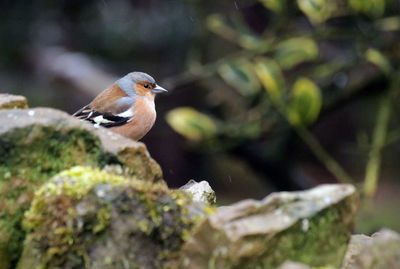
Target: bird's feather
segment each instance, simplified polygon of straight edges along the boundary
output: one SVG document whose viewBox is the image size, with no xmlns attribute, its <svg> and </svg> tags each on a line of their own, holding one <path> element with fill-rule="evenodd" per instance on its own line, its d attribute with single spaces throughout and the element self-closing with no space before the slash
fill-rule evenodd
<svg viewBox="0 0 400 269">
<path fill-rule="evenodd" d="M 120 126 L 130 121 L 131 120 L 133 115 L 128 117 L 127 113 L 120 116 L 109 113 L 103 113 L 98 111 L 91 108 L 89 104 L 73 114 L 73 116 L 81 120 L 85 120 L 90 122 L 94 124 L 95 125 L 102 126 L 108 128 L 116 126 Z"/>
</svg>

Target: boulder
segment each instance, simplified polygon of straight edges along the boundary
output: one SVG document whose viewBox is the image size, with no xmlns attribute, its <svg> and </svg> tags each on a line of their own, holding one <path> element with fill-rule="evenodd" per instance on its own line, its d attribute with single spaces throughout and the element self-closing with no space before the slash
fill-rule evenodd
<svg viewBox="0 0 400 269">
<path fill-rule="evenodd" d="M 24 96 L 8 94 L 0 94 L 0 109 L 13 109 L 17 108 L 22 109 L 28 108 L 28 105 L 27 100 Z"/>
<path fill-rule="evenodd" d="M 112 269 L 137 268 L 149 269 L 156 268 L 177 268 L 178 255 L 182 245 L 194 224 L 202 219 L 202 215 L 190 216 L 188 208 L 193 205 L 190 195 L 181 190 L 169 190 L 162 180 L 156 183 L 111 174 L 95 169 L 77 167 L 61 173 L 42 186 L 35 194 L 31 207 L 26 213 L 23 223 L 28 232 L 18 269 L 35 268 L 88 268 L 99 269 L 108 268 Z"/>
<path fill-rule="evenodd" d="M 34 109 L 24 109 L 0 110 L 0 257 L 6 257 L 14 263 L 20 254 L 24 233 L 20 227 L 20 223 L 25 210 L 29 207 L 33 195 L 33 191 L 46 182 L 54 175 L 64 170 L 78 165 L 102 168 L 129 177 L 133 176 L 140 180 L 155 182 L 162 180 L 162 173 L 160 167 L 150 156 L 144 144 L 128 139 L 103 128 L 95 128 L 90 124 L 76 119 L 64 112 L 48 108 L 38 108 Z"/>
<path fill-rule="evenodd" d="M 352 236 L 343 262 L 342 269 L 398 269 L 400 266 L 400 234 L 394 231 L 386 229 L 383 229 L 370 237 L 365 235 L 354 235 Z"/>
<path fill-rule="evenodd" d="M 260 201 L 250 200 L 245 200 L 227 207 L 220 208 L 215 214 L 210 215 L 194 230 L 193 234 L 184 245 L 181 255 L 181 267 L 194 269 L 207 268 L 239 268 L 243 269 L 248 268 L 276 268 L 286 261 L 300 262 L 312 266 L 332 266 L 337 267 L 341 265 L 353 227 L 355 214 L 358 203 L 358 197 L 353 185 L 323 185 L 307 191 L 274 193 Z"/>
</svg>

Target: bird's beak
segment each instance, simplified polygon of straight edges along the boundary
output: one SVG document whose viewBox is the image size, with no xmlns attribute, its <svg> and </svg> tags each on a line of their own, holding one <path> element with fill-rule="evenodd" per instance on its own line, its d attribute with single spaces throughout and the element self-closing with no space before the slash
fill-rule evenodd
<svg viewBox="0 0 400 269">
<path fill-rule="evenodd" d="M 156 84 L 156 87 L 152 89 L 152 92 L 155 93 L 163 93 L 168 92 L 167 90 Z"/>
</svg>

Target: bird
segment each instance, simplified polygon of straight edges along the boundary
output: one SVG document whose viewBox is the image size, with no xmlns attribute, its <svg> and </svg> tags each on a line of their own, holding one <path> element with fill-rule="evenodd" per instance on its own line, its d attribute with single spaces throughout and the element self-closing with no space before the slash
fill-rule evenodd
<svg viewBox="0 0 400 269">
<path fill-rule="evenodd" d="M 87 105 L 83 107 L 72 115 L 81 120 L 91 122 L 96 127 L 102 126 L 108 128 L 112 131 L 134 140 L 139 140 L 149 132 L 155 122 L 156 118 L 156 113 L 154 100 L 156 94 L 168 92 L 167 90 L 155 83 L 154 78 L 147 74 L 142 72 L 131 72 L 118 80 L 98 95 Z"/>
</svg>

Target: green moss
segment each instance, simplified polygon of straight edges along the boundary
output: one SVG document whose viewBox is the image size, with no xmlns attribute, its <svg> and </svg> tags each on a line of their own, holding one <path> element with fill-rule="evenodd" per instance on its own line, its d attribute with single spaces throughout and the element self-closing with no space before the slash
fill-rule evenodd
<svg viewBox="0 0 400 269">
<path fill-rule="evenodd" d="M 74 166 L 78 164 L 91 165 L 97 165 L 99 157 L 102 153 L 100 149 L 100 141 L 95 137 L 86 131 L 78 129 L 73 129 L 66 131 L 59 130 L 55 128 L 34 126 L 36 127 L 21 129 L 17 129 L 0 137 L 0 202 L 1 206 L 0 215 L 0 246 L 10 259 L 11 261 L 15 261 L 20 254 L 21 246 L 24 236 L 24 232 L 20 228 L 20 224 L 24 211 L 28 208 L 32 197 L 33 189 L 45 182 L 53 175 L 63 170 Z"/>
<path fill-rule="evenodd" d="M 42 182 L 46 179 L 61 171 L 80 164 L 87 165 L 97 165 L 99 157 L 102 153 L 99 139 L 94 136 L 85 130 L 78 129 L 62 130 L 52 127 L 33 126 L 32 128 L 17 129 L 1 137 L 0 146 L 0 177 L 5 178 L 15 177 L 24 179 L 33 182 Z"/>
<path fill-rule="evenodd" d="M 137 148 L 130 148 L 128 147 L 118 152 L 116 162 L 122 164 L 125 169 L 125 175 L 134 175 L 140 178 L 148 178 L 150 174 L 153 180 L 154 181 L 158 181 L 163 178 L 161 169 L 157 162 L 151 159 L 148 159 L 148 153 L 145 147 Z"/>
<path fill-rule="evenodd" d="M 93 228 L 93 232 L 96 233 L 102 231 L 109 225 L 111 217 L 110 215 L 111 207 L 109 206 L 102 208 L 97 212 L 97 221 L 98 221 L 97 225 Z"/>
<path fill-rule="evenodd" d="M 187 194 L 181 191 L 170 191 L 163 182 L 155 183 L 141 181 L 134 178 L 126 178 L 111 174 L 95 169 L 84 167 L 76 167 L 59 174 L 36 191 L 31 207 L 25 214 L 24 225 L 29 234 L 22 259 L 21 264 L 26 264 L 26 260 L 32 259 L 30 250 L 34 249 L 39 260 L 34 261 L 35 266 L 41 266 L 45 268 L 51 268 L 59 266 L 86 266 L 90 268 L 123 268 L 128 264 L 133 268 L 148 264 L 161 264 L 176 259 L 181 246 L 184 241 L 183 237 L 192 227 L 197 220 L 189 216 L 187 206 L 191 204 L 191 199 Z M 107 248 L 108 257 L 92 257 L 97 249 Z M 120 240 L 113 238 L 121 236 Z"/>
<path fill-rule="evenodd" d="M 113 185 L 121 185 L 126 184 L 131 180 L 120 176 L 107 173 L 99 170 L 86 167 L 76 167 L 62 172 L 57 175 L 54 180 L 49 182 L 38 189 L 35 193 L 34 199 L 29 210 L 25 214 L 24 228 L 28 230 L 34 229 L 43 225 L 47 218 L 43 213 L 47 208 L 49 205 L 48 199 L 60 198 L 61 197 L 71 199 L 75 201 L 82 199 L 96 184 L 105 183 Z M 102 209 L 97 212 L 97 218 L 103 221 L 110 217 L 107 209 Z M 69 215 L 74 218 L 75 212 L 69 211 Z M 65 211 L 67 208 L 61 208 Z"/>
<path fill-rule="evenodd" d="M 86 245 L 93 241 L 94 235 L 105 230 L 110 223 L 111 218 L 110 214 L 111 208 L 109 204 L 105 203 L 95 206 L 79 209 L 78 203 L 98 184 L 108 184 L 111 186 L 120 186 L 128 183 L 132 179 L 127 179 L 120 176 L 114 175 L 95 169 L 84 167 L 76 167 L 58 174 L 52 181 L 45 184 L 35 192 L 35 196 L 33 200 L 30 208 L 25 214 L 23 225 L 27 231 L 34 231 L 28 239 L 28 245 L 32 242 L 37 245 L 41 258 L 39 264 L 45 268 L 50 265 L 55 267 L 65 261 L 67 253 L 73 252 L 78 262 L 83 264 L 90 263 L 86 253 Z M 78 221 L 84 222 L 85 227 L 73 226 L 70 225 L 71 222 Z M 83 214 L 87 219 L 81 219 Z M 83 209 L 84 213 L 78 212 Z M 46 243 L 42 243 L 43 239 Z"/>
</svg>

